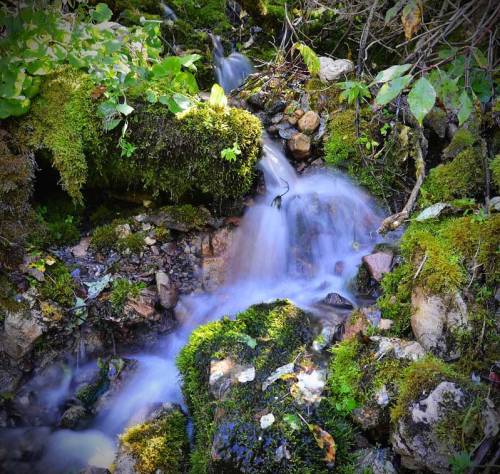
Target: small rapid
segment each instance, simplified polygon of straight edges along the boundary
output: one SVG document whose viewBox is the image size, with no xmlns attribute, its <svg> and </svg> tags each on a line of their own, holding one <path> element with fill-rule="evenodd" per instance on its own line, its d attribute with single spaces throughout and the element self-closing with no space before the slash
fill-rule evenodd
<svg viewBox="0 0 500 474">
<path fill-rule="evenodd" d="M 343 175 L 326 169 L 313 170 L 299 177 L 278 145 L 266 138 L 259 167 L 264 176 L 265 190 L 246 211 L 227 255 L 227 273 L 224 285 L 209 293 L 188 295 L 181 298 L 176 308 L 179 323 L 175 331 L 164 338 L 150 353 L 129 356 L 138 361 L 138 367 L 109 405 L 108 410 L 97 417 L 89 429 L 82 431 L 60 430 L 46 435 L 45 455 L 36 472 L 48 472 L 61 473 L 90 464 L 99 467 L 107 467 L 113 459 L 117 436 L 129 425 L 140 420 L 142 415 L 155 404 L 167 402 L 183 403 L 179 375 L 175 365 L 176 356 L 196 327 L 226 315 L 232 316 L 254 304 L 287 297 L 297 305 L 314 313 L 327 325 L 331 313 L 318 311 L 318 304 L 328 293 L 335 292 L 355 302 L 355 297 L 349 289 L 349 283 L 355 275 L 363 255 L 368 254 L 380 239 L 376 231 L 384 215 L 370 197 Z M 68 386 L 65 379 L 58 390 L 46 394 L 50 403 L 57 403 Z"/>
</svg>

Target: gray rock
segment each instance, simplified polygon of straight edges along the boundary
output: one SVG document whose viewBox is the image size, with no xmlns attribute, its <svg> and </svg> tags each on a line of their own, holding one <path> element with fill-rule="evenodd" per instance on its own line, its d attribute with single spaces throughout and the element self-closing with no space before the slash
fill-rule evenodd
<svg viewBox="0 0 500 474">
<path fill-rule="evenodd" d="M 426 353 L 421 344 L 416 341 L 408 341 L 396 338 L 392 338 L 379 336 L 373 336 L 369 339 L 379 344 L 375 356 L 378 360 L 387 355 L 393 355 L 398 359 L 403 359 L 411 361 L 416 361 L 423 357 Z"/>
<path fill-rule="evenodd" d="M 4 331 L 0 338 L 0 348 L 13 359 L 20 359 L 31 351 L 34 344 L 44 331 L 44 327 L 37 318 L 34 311 L 25 310 L 21 310 L 8 312 L 4 322 Z"/>
<path fill-rule="evenodd" d="M 320 65 L 320 71 L 319 76 L 322 82 L 327 82 L 334 81 L 353 71 L 354 71 L 354 65 L 352 61 L 345 59 L 341 59 L 335 60 L 331 58 L 322 56 L 319 57 Z"/>
<path fill-rule="evenodd" d="M 450 204 L 440 202 L 428 207 L 419 213 L 419 215 L 415 219 L 420 222 L 430 219 L 439 217 L 445 210 L 451 208 Z"/>
<path fill-rule="evenodd" d="M 394 466 L 393 461 L 394 456 L 391 450 L 387 448 L 364 448 L 355 452 L 357 458 L 355 474 L 364 474 L 369 471 L 373 474 L 396 474 L 397 472 Z"/>
<path fill-rule="evenodd" d="M 425 349 L 433 352 L 447 359 L 453 359 L 460 356 L 455 334 L 457 330 L 470 330 L 467 314 L 467 308 L 460 294 L 458 293 L 443 295 L 435 295 L 426 293 L 422 288 L 416 287 L 412 293 L 412 309 L 411 324 L 413 332 L 417 340 Z"/>
<path fill-rule="evenodd" d="M 62 415 L 59 423 L 62 428 L 75 429 L 81 426 L 85 419 L 87 415 L 87 413 L 84 407 L 80 405 L 75 405 L 68 408 Z"/>
<path fill-rule="evenodd" d="M 322 302 L 326 304 L 335 308 L 347 309 L 351 309 L 353 308 L 353 304 L 346 298 L 345 298 L 339 294 L 332 292 L 334 293 L 329 293 L 324 299 Z"/>
<path fill-rule="evenodd" d="M 500 212 L 500 196 L 496 196 L 492 198 L 491 198 L 489 202 L 489 207 L 490 211 Z"/>
<path fill-rule="evenodd" d="M 369 272 L 371 277 L 378 282 L 382 279 L 384 274 L 390 272 L 393 258 L 393 254 L 388 251 L 379 251 L 366 256 L 364 256 L 362 260 Z"/>
<path fill-rule="evenodd" d="M 172 309 L 176 305 L 178 298 L 177 289 L 172 283 L 168 275 L 163 271 L 158 271 L 155 275 L 157 290 L 159 297 L 160 303 L 164 308 L 168 309 Z"/>
</svg>

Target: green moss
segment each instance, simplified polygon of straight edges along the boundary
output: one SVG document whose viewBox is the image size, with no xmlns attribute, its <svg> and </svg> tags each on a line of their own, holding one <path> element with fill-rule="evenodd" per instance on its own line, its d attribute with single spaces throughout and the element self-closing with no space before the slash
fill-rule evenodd
<svg viewBox="0 0 500 474">
<path fill-rule="evenodd" d="M 339 166 L 345 163 L 349 158 L 353 158 L 357 151 L 357 142 L 355 122 L 355 111 L 351 109 L 347 109 L 336 113 L 329 122 L 328 134 L 328 139 L 325 145 L 325 159 L 327 163 L 333 166 Z"/>
<path fill-rule="evenodd" d="M 450 143 L 443 151 L 443 156 L 447 158 L 453 158 L 466 149 L 472 147 L 477 141 L 472 132 L 467 128 L 463 127 L 457 130 Z"/>
<path fill-rule="evenodd" d="M 490 168 L 492 177 L 492 181 L 498 193 L 499 191 L 500 193 L 500 154 L 499 154 L 495 156 L 495 158 L 491 161 L 490 166 Z"/>
<path fill-rule="evenodd" d="M 98 251 L 103 251 L 111 249 L 115 247 L 118 237 L 116 230 L 116 226 L 112 224 L 105 225 L 95 228 L 92 234 L 90 246 Z"/>
<path fill-rule="evenodd" d="M 104 157 L 98 169 L 105 170 L 106 185 L 119 187 L 142 188 L 156 195 L 167 192 L 173 200 L 179 200 L 188 193 L 201 192 L 216 200 L 238 198 L 250 190 L 254 175 L 254 166 L 260 154 L 260 144 L 261 126 L 259 120 L 245 111 L 236 109 L 214 110 L 205 104 L 191 109 L 179 117 L 173 117 L 166 106 L 158 105 L 136 105 L 136 112 L 130 118 L 130 137 L 137 149 L 132 157 L 124 158 L 111 155 Z M 242 152 L 236 161 L 230 162 L 221 157 L 221 150 L 232 146 L 236 141 Z M 103 175 L 94 177 L 93 183 L 102 182 Z"/>
<path fill-rule="evenodd" d="M 46 150 L 50 152 L 53 165 L 61 175 L 61 185 L 76 202 L 81 203 L 83 199 L 82 194 L 82 188 L 86 182 L 88 171 L 87 154 L 94 150 L 102 151 L 101 124 L 96 115 L 95 105 L 91 99 L 91 92 L 95 87 L 89 75 L 69 67 L 65 67 L 46 77 L 39 94 L 33 101 L 30 113 L 18 123 L 20 141 L 38 150 Z"/>
<path fill-rule="evenodd" d="M 173 222 L 178 226 L 183 227 L 187 230 L 199 230 L 206 226 L 211 217 L 210 212 L 206 209 L 202 207 L 197 207 L 187 204 L 183 205 L 167 206 L 161 208 L 160 212 L 165 215 L 166 219 Z"/>
<path fill-rule="evenodd" d="M 125 237 L 119 239 L 115 242 L 116 246 L 116 249 L 122 252 L 129 251 L 132 253 L 137 253 L 141 252 L 145 244 L 144 240 L 145 236 L 143 232 L 136 232 L 130 234 Z"/>
<path fill-rule="evenodd" d="M 153 420 L 130 428 L 121 437 L 121 441 L 125 450 L 136 460 L 135 468 L 139 474 L 153 474 L 160 472 L 179 474 L 186 472 L 189 444 L 187 433 L 187 423 L 186 418 L 178 409 L 165 414 L 162 414 Z"/>
<path fill-rule="evenodd" d="M 441 164 L 431 170 L 425 180 L 420 192 L 419 204 L 422 208 L 438 202 L 448 202 L 455 199 L 468 198 L 482 196 L 482 190 L 484 183 L 484 174 L 480 152 L 476 149 L 472 148 L 467 148 L 461 152 L 449 163 Z"/>
<path fill-rule="evenodd" d="M 128 298 L 137 298 L 139 295 L 141 290 L 145 288 L 145 284 L 142 282 L 132 282 L 126 279 L 121 278 L 113 281 L 112 289 L 109 297 L 112 307 L 115 312 L 121 312 Z"/>
<path fill-rule="evenodd" d="M 75 301 L 75 294 L 76 286 L 68 268 L 61 262 L 56 262 L 55 264 L 46 267 L 45 275 L 45 280 L 39 284 L 39 290 L 41 298 L 51 300 L 66 308 L 69 308 L 73 306 Z"/>
</svg>

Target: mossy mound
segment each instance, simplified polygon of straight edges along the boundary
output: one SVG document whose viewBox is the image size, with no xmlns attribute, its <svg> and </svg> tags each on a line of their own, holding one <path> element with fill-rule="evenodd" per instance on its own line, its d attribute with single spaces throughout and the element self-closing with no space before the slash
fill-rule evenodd
<svg viewBox="0 0 500 474">
<path fill-rule="evenodd" d="M 130 427 L 120 438 L 123 450 L 135 460 L 134 471 L 140 474 L 155 474 L 159 472 L 173 474 L 181 474 L 186 472 L 188 459 L 189 440 L 187 434 L 187 420 L 184 414 L 177 408 L 159 409 L 147 422 Z"/>
<path fill-rule="evenodd" d="M 203 326 L 193 332 L 188 343 L 181 352 L 177 362 L 184 383 L 183 390 L 194 421 L 195 435 L 195 446 L 191 456 L 191 473 L 220 472 L 324 473 L 332 471 L 313 435 L 311 426 L 318 425 L 333 436 L 337 444 L 337 468 L 339 473 L 349 465 L 350 427 L 344 418 L 337 413 L 327 397 L 321 400 L 318 406 L 304 405 L 295 396 L 297 375 L 289 371 L 263 390 L 263 382 L 277 369 L 287 364 L 312 369 L 311 359 L 307 355 L 307 347 L 313 342 L 314 326 L 310 316 L 286 301 L 253 306 L 232 320 L 226 318 Z M 221 389 L 214 394 L 209 380 L 211 365 L 219 361 L 232 362 L 238 366 L 255 368 L 255 378 L 245 383 L 222 383 Z M 274 422 L 268 428 L 261 428 L 262 415 L 274 415 Z"/>
</svg>

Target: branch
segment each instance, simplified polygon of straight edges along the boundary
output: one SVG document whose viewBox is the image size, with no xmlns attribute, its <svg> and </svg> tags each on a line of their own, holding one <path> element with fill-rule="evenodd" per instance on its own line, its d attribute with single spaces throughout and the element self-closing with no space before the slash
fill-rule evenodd
<svg viewBox="0 0 500 474">
<path fill-rule="evenodd" d="M 397 229 L 405 220 L 407 220 L 415 204 L 420 188 L 423 183 L 425 176 L 425 162 L 420 139 L 424 139 L 422 133 L 420 132 L 421 137 L 416 142 L 415 149 L 416 147 L 416 155 L 415 159 L 416 165 L 416 171 L 417 179 L 409 197 L 403 209 L 398 213 L 392 215 L 384 219 L 378 231 L 381 234 Z"/>
</svg>

